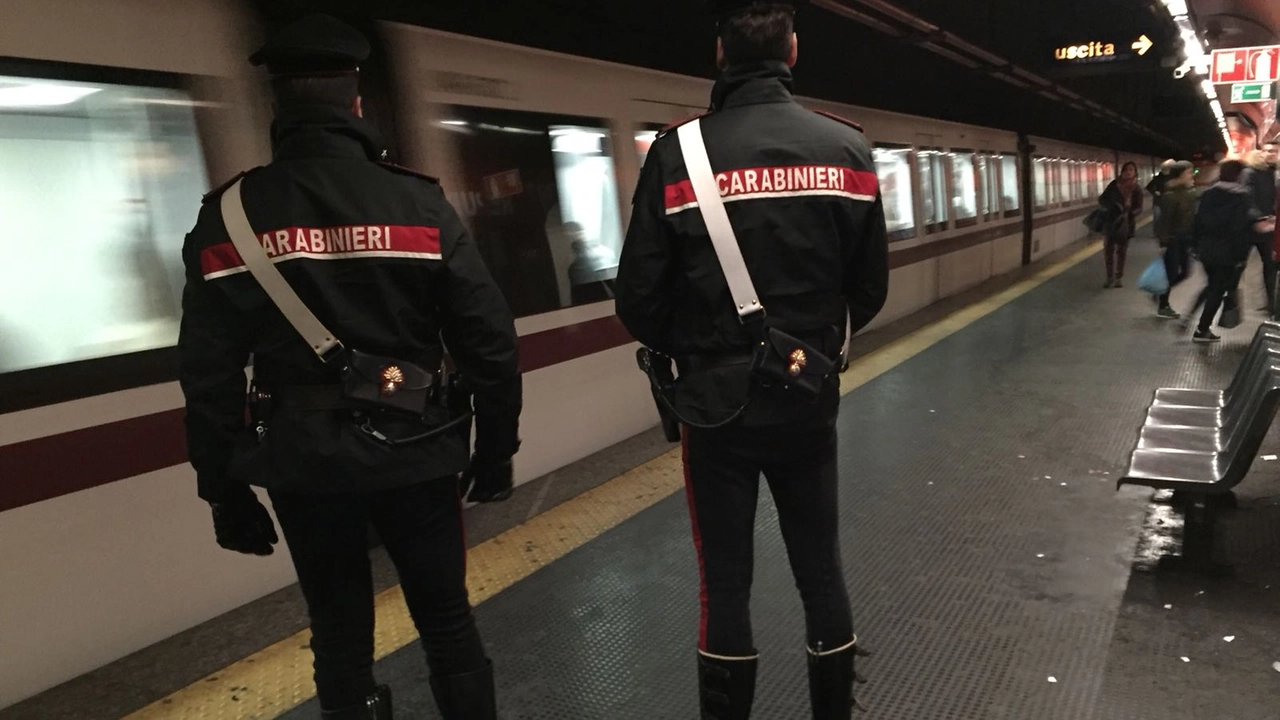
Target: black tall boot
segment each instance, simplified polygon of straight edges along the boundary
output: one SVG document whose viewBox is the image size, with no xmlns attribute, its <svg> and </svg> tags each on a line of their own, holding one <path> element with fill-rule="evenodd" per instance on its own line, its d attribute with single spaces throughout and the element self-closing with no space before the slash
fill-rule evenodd
<svg viewBox="0 0 1280 720">
<path fill-rule="evenodd" d="M 853 686 L 855 681 L 865 682 L 855 671 L 855 656 L 869 656 L 869 652 L 858 648 L 856 637 L 847 644 L 829 651 L 823 649 L 821 644 L 808 650 L 808 666 L 811 706 L 814 720 L 848 720 L 854 707 L 864 709 L 854 697 Z"/>
<path fill-rule="evenodd" d="M 728 657 L 707 654 L 699 651 L 698 657 L 699 693 L 702 720 L 748 720 L 753 705 L 758 655 L 754 654 L 748 657 Z"/>
<path fill-rule="evenodd" d="M 391 692 L 388 686 L 378 685 L 373 695 L 368 696 L 362 703 L 335 710 L 321 711 L 321 720 L 393 720 Z"/>
<path fill-rule="evenodd" d="M 465 674 L 434 676 L 430 678 L 432 692 L 442 716 L 443 720 L 496 720 L 496 703 L 492 662 L 486 659 L 486 665 L 484 669 Z"/>
</svg>

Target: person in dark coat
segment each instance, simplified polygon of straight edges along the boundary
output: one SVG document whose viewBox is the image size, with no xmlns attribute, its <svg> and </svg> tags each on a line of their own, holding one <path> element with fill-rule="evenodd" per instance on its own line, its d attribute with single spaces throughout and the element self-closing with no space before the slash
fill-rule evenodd
<svg viewBox="0 0 1280 720">
<path fill-rule="evenodd" d="M 1168 159 L 1162 163 L 1160 170 L 1153 176 L 1146 186 L 1146 191 L 1152 194 L 1154 199 L 1158 199 L 1165 191 L 1168 183 L 1175 175 L 1171 171 L 1176 162 L 1174 159 Z"/>
<path fill-rule="evenodd" d="M 1249 190 L 1258 211 L 1265 217 L 1274 216 L 1276 212 L 1277 186 L 1277 172 L 1275 164 L 1268 161 L 1268 157 L 1263 151 L 1255 150 L 1245 154 L 1244 161 L 1246 168 L 1243 183 Z M 1264 286 L 1268 303 L 1262 310 L 1271 314 L 1275 314 L 1277 265 L 1273 247 L 1273 238 L 1271 233 L 1256 233 L 1252 245 L 1262 261 Z"/>
<path fill-rule="evenodd" d="M 754 698 L 757 661 L 749 609 L 753 569 L 752 532 L 762 474 L 772 493 L 804 610 L 812 717 L 824 720 L 850 717 L 856 657 L 864 653 L 856 636 L 840 553 L 836 420 L 840 407 L 837 361 L 845 344 L 846 319 L 856 333 L 875 317 L 886 301 L 889 275 L 886 221 L 870 143 L 854 123 L 806 109 L 792 97 L 792 71 L 798 53 L 793 17 L 798 1 L 718 0 L 720 77 L 712 92 L 712 112 L 660 132 L 644 164 L 617 276 L 616 305 L 619 318 L 636 339 L 680 367 L 677 402 L 683 409 L 686 485 L 703 591 L 697 653 L 702 718 L 746 720 Z M 707 228 L 714 227 L 714 208 L 702 207 L 718 193 L 757 297 L 737 303 Z M 806 389 L 754 371 L 754 359 L 788 357 L 792 379 L 807 373 Z M 684 159 L 703 145 L 693 138 L 704 139 L 713 187 L 696 190 L 697 176 Z"/>
<path fill-rule="evenodd" d="M 1143 210 L 1144 197 L 1142 188 L 1138 185 L 1136 163 L 1126 162 L 1122 167 L 1121 175 L 1110 184 L 1099 198 L 1099 202 L 1107 213 L 1107 223 L 1105 231 L 1104 252 L 1107 278 L 1104 288 L 1122 287 L 1129 242 L 1134 236 L 1136 228 L 1136 218 Z"/>
<path fill-rule="evenodd" d="M 384 155 L 373 128 L 363 120 L 358 65 L 372 50 L 360 32 L 326 15 L 309 15 L 280 30 L 250 60 L 269 69 L 276 114 L 272 127 L 273 162 L 242 174 L 208 195 L 182 250 L 187 274 L 178 347 L 180 383 L 186 399 L 187 445 L 200 497 L 211 504 L 215 539 L 225 549 L 248 554 L 269 555 L 278 539 L 270 516 L 251 486 L 267 488 L 308 606 L 317 695 L 324 720 L 387 720 L 392 717 L 390 689 L 374 681 L 374 599 L 367 542 L 372 524 L 394 563 L 430 668 L 430 687 L 445 720 L 493 720 L 496 712 L 493 669 L 485 653 L 468 598 L 461 498 L 487 503 L 510 497 L 522 399 L 517 340 L 512 313 L 457 214 L 434 179 L 381 161 Z M 458 387 L 440 382 L 446 343 L 450 357 L 474 394 L 475 450 L 470 454 L 469 402 L 458 401 Z M 309 336 L 297 307 L 275 301 L 291 293 L 318 322 L 322 335 Z M 253 358 L 252 422 L 246 422 L 246 364 Z M 460 482 L 464 472 L 474 480 L 469 489 Z"/>
<path fill-rule="evenodd" d="M 1192 340 L 1199 343 L 1219 342 L 1221 338 L 1211 332 L 1211 326 L 1228 293 L 1232 291 L 1238 278 L 1239 268 L 1245 263 L 1256 233 L 1274 231 L 1274 222 L 1264 220 L 1248 188 L 1241 184 L 1245 167 L 1239 160 L 1226 160 L 1219 165 L 1219 181 L 1204 192 L 1195 218 L 1194 231 L 1200 259 L 1208 276 L 1208 283 L 1188 316 L 1203 304 L 1204 309 Z"/>
</svg>

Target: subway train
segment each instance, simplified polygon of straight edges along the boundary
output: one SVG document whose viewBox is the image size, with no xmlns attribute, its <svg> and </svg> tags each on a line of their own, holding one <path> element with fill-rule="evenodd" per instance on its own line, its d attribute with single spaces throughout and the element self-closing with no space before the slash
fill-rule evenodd
<svg viewBox="0 0 1280 720">
<path fill-rule="evenodd" d="M 204 194 L 239 171 L 269 161 L 270 108 L 265 80 L 245 59 L 263 37 L 259 19 L 247 6 L 224 0 L 96 0 L 6 0 L 0 31 L 0 202 L 6 258 L 0 279 L 0 708 L 11 704 L 292 583 L 292 570 L 283 551 L 267 559 L 228 554 L 214 544 L 207 506 L 197 499 L 183 440 L 183 400 L 173 369 L 183 281 L 181 248 Z M 705 109 L 711 82 L 417 28 L 385 23 L 377 25 L 364 105 L 399 163 L 438 176 L 474 236 L 518 318 L 526 393 L 517 479 L 539 477 L 657 425 L 656 411 L 634 359 L 635 345 L 615 317 L 610 293 L 635 183 L 650 144 L 661 127 Z M 805 99 L 804 104 L 856 120 L 873 143 L 891 236 L 891 297 L 875 324 L 886 324 L 1083 239 L 1082 219 L 1123 161 L 1136 161 L 1144 183 L 1160 159 L 1003 131 Z"/>
</svg>

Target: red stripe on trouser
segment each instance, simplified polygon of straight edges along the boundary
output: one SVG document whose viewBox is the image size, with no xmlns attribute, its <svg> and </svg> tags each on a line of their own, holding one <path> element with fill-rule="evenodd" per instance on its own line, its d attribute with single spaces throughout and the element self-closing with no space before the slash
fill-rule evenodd
<svg viewBox="0 0 1280 720">
<path fill-rule="evenodd" d="M 682 436 L 682 460 L 684 472 L 686 494 L 691 521 L 693 540 L 697 556 L 700 586 L 699 593 L 700 613 L 698 646 L 700 650 L 706 651 L 708 616 L 708 600 L 704 560 L 702 546 L 702 541 L 699 527 L 688 458 L 687 430 Z"/>
<path fill-rule="evenodd" d="M 463 499 L 461 491 L 462 490 L 460 480 L 456 486 L 457 508 L 462 543 L 463 569 L 464 585 L 467 571 L 468 557 L 468 550 L 466 537 L 465 516 L 463 512 Z"/>
</svg>

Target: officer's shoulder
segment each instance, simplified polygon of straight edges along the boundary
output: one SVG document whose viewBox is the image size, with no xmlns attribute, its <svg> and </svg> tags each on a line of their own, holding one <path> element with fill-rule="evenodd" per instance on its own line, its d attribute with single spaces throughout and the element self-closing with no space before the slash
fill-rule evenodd
<svg viewBox="0 0 1280 720">
<path fill-rule="evenodd" d="M 698 120 L 711 114 L 709 110 L 693 115 L 670 124 L 658 131 L 656 138 L 661 138 L 673 131 L 696 120 Z"/>
<path fill-rule="evenodd" d="M 261 168 L 257 167 L 240 172 L 216 187 L 204 195 L 202 199 L 202 203 L 207 203 L 213 200 L 217 200 L 230 188 L 238 181 L 250 175 Z"/>
<path fill-rule="evenodd" d="M 814 113 L 832 120 L 854 129 L 860 133 L 864 133 L 863 127 L 858 123 L 830 112 L 817 109 L 813 109 Z"/>
<path fill-rule="evenodd" d="M 385 161 L 378 161 L 377 165 L 390 172 L 423 180 L 434 185 L 439 185 L 439 179 L 416 170 Z"/>
</svg>

